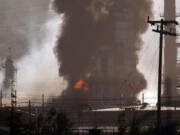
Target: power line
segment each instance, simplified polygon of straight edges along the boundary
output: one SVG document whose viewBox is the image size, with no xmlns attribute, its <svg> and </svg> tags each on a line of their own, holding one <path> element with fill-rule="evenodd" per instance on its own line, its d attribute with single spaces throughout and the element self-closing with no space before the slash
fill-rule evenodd
<svg viewBox="0 0 180 135">
<path fill-rule="evenodd" d="M 163 41 L 163 35 L 177 36 L 177 33 L 169 32 L 165 30 L 164 31 L 164 26 L 168 26 L 166 25 L 171 24 L 179 25 L 180 24 L 176 21 L 172 20 L 165 20 L 161 19 L 160 21 L 153 21 L 149 20 L 149 16 L 148 19 L 148 21 L 147 22 L 152 25 L 159 24 L 160 24 L 160 30 L 158 25 L 156 30 L 154 29 L 152 30 L 153 32 L 160 33 L 160 40 L 159 55 L 159 67 L 158 71 L 159 69 L 158 74 L 159 72 L 158 77 L 158 96 L 157 111 L 157 126 L 159 130 L 161 126 L 161 85 L 162 81 L 161 83 L 162 79 L 162 57 Z"/>
</svg>

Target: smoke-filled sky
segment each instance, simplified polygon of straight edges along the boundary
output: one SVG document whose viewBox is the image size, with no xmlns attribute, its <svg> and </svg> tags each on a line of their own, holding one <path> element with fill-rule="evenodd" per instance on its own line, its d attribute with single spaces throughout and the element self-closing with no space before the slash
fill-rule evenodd
<svg viewBox="0 0 180 135">
<path fill-rule="evenodd" d="M 67 85 L 63 78 L 58 76 L 59 70 L 58 64 L 55 56 L 53 52 L 53 49 L 55 45 L 56 37 L 58 33 L 57 32 L 62 22 L 61 16 L 54 13 L 52 13 L 49 0 L 30 0 L 26 1 L 22 0 L 0 0 L 0 31 L 0 62 L 3 63 L 4 59 L 8 54 L 8 48 L 11 47 L 12 49 L 12 55 L 15 60 L 16 58 L 16 65 L 18 69 L 18 90 L 23 93 L 30 94 L 41 94 L 43 93 L 53 95 L 59 95 L 66 86 Z M 151 96 L 151 97 L 156 95 L 155 88 L 156 90 L 157 70 L 157 64 L 158 50 L 159 36 L 149 30 L 143 37 L 144 42 L 144 46 L 139 55 L 139 60 L 138 69 L 143 73 L 147 81 L 148 85 L 145 91 L 145 96 Z M 160 19 L 160 14 L 163 15 L 163 0 L 155 0 L 154 9 L 156 15 L 154 19 Z M 2 81 L 2 71 L 0 75 Z M 180 9 L 178 6 L 177 9 Z"/>
<path fill-rule="evenodd" d="M 107 97 L 120 97 L 124 94 L 124 98 L 129 98 L 131 94 L 135 96 L 137 93 L 146 88 L 146 81 L 143 75 L 137 71 L 136 66 L 138 60 L 136 53 L 142 45 L 141 35 L 147 30 L 148 26 L 146 22 L 147 16 L 152 16 L 152 2 L 145 0 L 139 0 L 131 2 L 124 0 L 85 0 L 55 0 L 53 4 L 55 11 L 59 14 L 64 14 L 62 30 L 58 31 L 63 35 L 58 36 L 55 50 L 60 64 L 60 75 L 65 77 L 69 83 L 69 87 L 63 96 L 68 98 L 74 96 L 74 98 L 84 98 L 84 95 L 77 92 L 73 89 L 74 83 L 82 78 L 89 83 L 89 90 L 86 95 L 91 98 L 97 97 L 103 99 Z M 133 93 L 129 91 L 128 87 L 121 88 L 126 78 L 130 81 L 136 89 Z M 100 64 L 100 71 L 93 70 Z M 96 53 L 104 53 L 103 49 L 107 50 L 105 55 Z M 101 74 L 102 78 L 99 79 L 98 74 Z M 123 23 L 126 18 L 128 21 Z M 92 80 L 97 80 L 93 82 Z"/>
<path fill-rule="evenodd" d="M 61 17 L 55 15 L 51 9 L 51 5 L 50 0 L 30 0 L 26 1 L 22 0 L 9 1 L 5 0 L 0 0 L 0 20 L 0 30 L 1 28 L 0 37 L 0 63 L 3 64 L 7 55 L 9 55 L 8 49 L 10 46 L 12 51 L 11 55 L 15 61 L 16 66 L 18 70 L 17 77 L 17 84 L 18 94 L 25 95 L 39 95 L 44 93 L 46 95 L 59 95 L 64 87 L 66 87 L 66 83 L 62 81 L 62 78 L 58 76 L 58 66 L 53 50 L 56 38 L 58 28 L 61 23 Z M 3 80 L 3 71 L 1 73 L 1 80 Z M 0 69 L 2 71 L 5 69 Z"/>
<path fill-rule="evenodd" d="M 148 82 L 148 86 L 139 96 L 139 98 L 142 98 L 142 93 L 145 93 L 145 97 L 149 97 L 146 101 L 155 103 L 157 95 L 157 91 L 158 69 L 158 56 L 159 34 L 152 32 L 152 29 L 157 27 L 151 27 L 150 25 L 149 29 L 143 37 L 144 43 L 143 50 L 142 48 L 140 55 L 139 53 L 140 62 L 138 66 L 139 70 L 144 73 L 145 77 Z M 163 15 L 164 9 L 164 1 L 162 0 L 154 0 L 154 10 L 155 20 L 160 20 Z M 176 4 L 177 16 L 180 12 L 180 1 L 178 0 L 176 0 Z M 180 18 L 178 16 L 176 20 L 180 22 Z M 179 34 L 179 26 L 177 26 L 177 31 Z M 179 40 L 180 38 L 177 38 L 177 42 L 179 42 L 180 40 Z M 178 54 L 178 60 L 179 58 L 179 52 Z"/>
<path fill-rule="evenodd" d="M 0 54 L 1 58 L 2 58 L 6 56 L 8 51 L 8 47 L 11 47 L 13 51 L 13 55 L 12 53 L 14 59 L 20 58 L 22 56 L 27 54 L 29 49 L 32 48 L 29 46 L 33 45 L 31 41 L 31 39 L 38 40 L 39 44 L 38 46 L 40 46 L 40 42 L 44 35 L 45 31 L 44 32 L 40 32 L 44 30 L 45 29 L 41 29 L 40 25 L 44 23 L 47 20 L 48 16 L 49 0 L 45 0 L 41 1 L 31 0 L 27 1 L 21 0 L 10 1 L 4 0 L 0 0 L 0 21 L 0 26 L 1 30 L 0 37 L 0 47 L 1 45 Z"/>
</svg>

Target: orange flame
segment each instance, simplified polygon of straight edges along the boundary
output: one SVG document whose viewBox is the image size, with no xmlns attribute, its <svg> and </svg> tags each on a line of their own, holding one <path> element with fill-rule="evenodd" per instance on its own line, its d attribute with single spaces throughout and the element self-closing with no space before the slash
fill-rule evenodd
<svg viewBox="0 0 180 135">
<path fill-rule="evenodd" d="M 75 89 L 81 89 L 83 87 L 84 83 L 84 81 L 83 80 L 79 80 L 74 86 Z"/>
<path fill-rule="evenodd" d="M 78 81 L 74 86 L 75 89 L 83 89 L 85 92 L 88 91 L 88 86 L 86 82 L 81 79 L 81 80 Z"/>
<path fill-rule="evenodd" d="M 132 90 L 134 90 L 134 88 L 130 82 L 128 81 L 126 81 L 127 86 Z"/>
</svg>

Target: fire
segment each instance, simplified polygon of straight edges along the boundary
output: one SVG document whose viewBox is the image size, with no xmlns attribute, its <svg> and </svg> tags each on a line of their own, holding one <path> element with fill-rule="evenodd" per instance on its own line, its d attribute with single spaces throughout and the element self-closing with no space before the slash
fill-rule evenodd
<svg viewBox="0 0 180 135">
<path fill-rule="evenodd" d="M 130 82 L 128 81 L 126 81 L 126 85 L 132 90 L 134 90 L 134 88 Z"/>
<path fill-rule="evenodd" d="M 84 81 L 81 79 L 74 85 L 75 90 L 76 89 L 83 89 L 85 92 L 88 91 L 88 84 Z"/>
</svg>

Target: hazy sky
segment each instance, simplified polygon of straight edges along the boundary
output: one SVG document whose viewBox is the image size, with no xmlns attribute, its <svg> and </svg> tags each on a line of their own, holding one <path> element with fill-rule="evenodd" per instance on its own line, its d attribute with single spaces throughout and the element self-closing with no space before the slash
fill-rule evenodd
<svg viewBox="0 0 180 135">
<path fill-rule="evenodd" d="M 0 20 L 1 18 L 0 27 L 1 32 L 0 35 L 0 64 L 4 64 L 5 58 L 8 54 L 8 48 L 11 47 L 12 49 L 12 56 L 15 61 L 15 64 L 18 70 L 17 77 L 17 85 L 18 99 L 21 95 L 23 97 L 28 95 L 39 95 L 43 94 L 51 96 L 52 95 L 58 96 L 66 85 L 66 83 L 62 81 L 58 74 L 58 67 L 56 59 L 53 50 L 55 44 L 57 32 L 59 28 L 59 24 L 62 22 L 60 16 L 56 16 L 56 14 L 51 10 L 50 0 L 28 0 L 30 1 L 18 0 L 10 1 L 4 0 L 0 0 L 1 5 L 0 6 Z M 2 77 L 3 72 L 0 72 L 0 81 L 2 84 Z"/>
<path fill-rule="evenodd" d="M 157 99 L 152 97 L 157 97 L 157 90 L 158 72 L 158 60 L 159 50 L 158 52 L 159 46 L 159 34 L 152 32 L 152 28 L 155 28 L 150 26 L 149 25 L 149 29 L 143 37 L 144 41 L 144 43 L 143 50 L 142 48 L 140 55 L 139 53 L 140 62 L 138 66 L 139 70 L 144 73 L 146 79 L 148 83 L 147 89 L 145 89 L 141 94 L 140 92 L 139 98 L 143 97 L 142 96 L 142 94 L 143 92 L 148 99 L 145 101 L 153 102 L 157 101 L 155 100 Z M 154 10 L 155 20 L 159 20 L 162 18 L 159 16 L 163 16 L 164 6 L 164 0 L 154 0 Z M 179 14 L 180 12 L 180 0 L 177 0 L 176 2 L 177 14 Z M 178 18 L 177 19 L 180 23 L 180 19 Z M 178 40 L 177 42 L 179 42 Z"/>
</svg>

